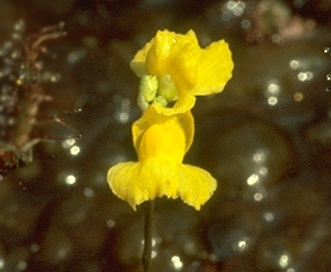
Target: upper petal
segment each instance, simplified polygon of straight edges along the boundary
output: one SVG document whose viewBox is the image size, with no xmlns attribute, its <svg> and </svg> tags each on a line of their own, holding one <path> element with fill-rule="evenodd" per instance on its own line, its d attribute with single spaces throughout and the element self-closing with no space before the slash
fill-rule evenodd
<svg viewBox="0 0 331 272">
<path fill-rule="evenodd" d="M 191 89 L 196 85 L 198 72 L 199 58 L 201 51 L 198 42 L 197 38 L 193 30 L 189 30 L 185 35 L 177 34 L 173 40 L 174 44 L 171 48 L 171 53 L 169 57 L 167 71 L 171 76 L 177 87 L 179 92 L 187 91 Z"/>
<path fill-rule="evenodd" d="M 147 43 L 146 44 L 142 49 L 137 52 L 130 64 L 130 66 L 134 72 L 135 72 L 138 77 L 142 77 L 145 74 L 147 74 L 146 65 L 146 59 L 149 52 L 154 43 L 154 38 Z"/>
<path fill-rule="evenodd" d="M 200 56 L 199 64 L 198 69 L 198 76 L 197 83 L 194 89 L 194 95 L 208 95 L 213 93 L 217 93 L 221 92 L 226 84 L 232 76 L 232 71 L 234 67 L 231 52 L 227 43 L 223 40 L 216 42 L 209 45 L 206 49 L 202 49 Z"/>
<path fill-rule="evenodd" d="M 138 52 L 131 63 L 131 66 L 138 76 L 141 76 L 143 72 L 161 77 L 169 74 L 179 90 L 186 89 L 192 89 L 197 80 L 197 65 L 198 65 L 200 49 L 198 43 L 195 33 L 191 30 L 184 35 L 166 30 L 157 32 L 155 37 L 140 50 Z"/>
</svg>

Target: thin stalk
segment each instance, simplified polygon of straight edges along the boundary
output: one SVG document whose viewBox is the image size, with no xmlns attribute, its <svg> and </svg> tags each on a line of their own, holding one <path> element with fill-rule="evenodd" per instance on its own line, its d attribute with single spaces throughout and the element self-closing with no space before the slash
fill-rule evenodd
<svg viewBox="0 0 331 272">
<path fill-rule="evenodd" d="M 144 268 L 144 272 L 150 272 L 151 270 L 152 249 L 152 229 L 153 219 L 154 201 L 148 201 L 147 204 L 145 217 L 144 228 L 144 246 L 142 259 L 142 263 Z"/>
</svg>

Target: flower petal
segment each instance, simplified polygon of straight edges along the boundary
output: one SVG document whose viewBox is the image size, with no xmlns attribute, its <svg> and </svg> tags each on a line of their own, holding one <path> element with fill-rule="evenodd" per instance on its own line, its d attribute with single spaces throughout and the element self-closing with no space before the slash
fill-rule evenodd
<svg viewBox="0 0 331 272">
<path fill-rule="evenodd" d="M 140 78 L 145 74 L 155 76 L 162 82 L 162 78 L 168 78 L 171 82 L 172 90 L 165 90 L 166 86 L 160 85 L 160 89 L 156 90 L 157 94 L 156 102 L 163 102 L 157 106 L 158 112 L 167 115 L 180 113 L 191 109 L 194 105 L 195 100 L 191 96 L 204 95 L 208 95 L 221 92 L 232 75 L 232 71 L 234 66 L 228 44 L 223 40 L 218 41 L 211 44 L 205 49 L 200 48 L 197 38 L 193 30 L 189 30 L 186 34 L 179 34 L 166 30 L 157 32 L 155 37 L 140 50 L 138 52 L 131 63 L 132 68 Z M 173 107 L 169 107 L 167 102 L 173 102 L 177 100 Z M 144 103 L 141 108 L 145 109 L 150 103 Z M 171 99 L 168 97 L 171 93 Z"/>
<path fill-rule="evenodd" d="M 232 72 L 234 65 L 232 59 L 231 52 L 227 43 L 223 40 L 216 42 L 209 45 L 206 49 L 202 49 L 200 56 L 199 64 L 198 69 L 198 78 L 196 88 L 195 86 L 193 95 L 208 95 L 213 93 L 217 93 L 221 92 L 228 81 L 232 76 Z"/>
<path fill-rule="evenodd" d="M 160 159 L 150 158 L 152 159 L 145 160 L 141 162 L 129 162 L 119 163 L 109 169 L 107 177 L 108 183 L 114 194 L 120 198 L 128 202 L 133 209 L 136 210 L 136 206 L 147 200 L 153 200 L 157 197 L 161 197 L 165 196 L 173 199 L 178 197 L 178 179 L 179 181 L 178 171 L 180 164 Z"/>
<path fill-rule="evenodd" d="M 180 92 L 191 90 L 196 85 L 198 76 L 198 72 L 199 58 L 201 51 L 196 37 L 194 32 L 191 30 L 185 35 L 181 35 L 181 39 L 176 40 L 176 46 L 172 47 L 171 55 L 169 59 L 167 70 L 175 84 Z"/>
<path fill-rule="evenodd" d="M 168 116 L 158 112 L 156 105 L 150 105 L 144 113 L 142 117 L 135 122 L 132 127 L 133 142 L 139 158 L 146 157 L 146 153 L 156 155 L 158 153 L 168 154 L 169 158 L 176 154 L 177 158 L 171 158 L 177 161 L 181 160 L 192 144 L 194 135 L 194 120 L 190 110 L 182 114 L 172 115 Z M 158 133 L 149 133 L 146 138 L 144 135 L 149 128 L 156 125 Z M 141 144 L 145 145 L 142 150 Z M 175 144 L 178 151 L 175 150 Z"/>
<path fill-rule="evenodd" d="M 181 165 L 180 172 L 180 178 L 178 187 L 179 195 L 183 202 L 189 205 L 194 207 L 196 210 L 200 210 L 201 205 L 203 205 L 210 198 L 217 187 L 217 181 L 211 176 L 209 172 L 206 171 L 201 168 L 189 165 Z"/>
<path fill-rule="evenodd" d="M 197 77 L 198 53 L 199 55 L 200 50 L 195 33 L 191 29 L 187 34 L 183 35 L 166 30 L 162 31 L 158 31 L 154 39 L 154 42 L 146 56 L 146 71 L 151 74 L 161 77 L 169 74 L 179 90 L 184 90 L 192 89 L 196 83 Z"/>
<path fill-rule="evenodd" d="M 145 74 L 147 74 L 146 67 L 146 58 L 151 48 L 154 43 L 154 38 L 153 38 L 140 50 L 137 52 L 130 64 L 131 69 L 135 72 L 138 77 L 142 77 Z"/>
</svg>

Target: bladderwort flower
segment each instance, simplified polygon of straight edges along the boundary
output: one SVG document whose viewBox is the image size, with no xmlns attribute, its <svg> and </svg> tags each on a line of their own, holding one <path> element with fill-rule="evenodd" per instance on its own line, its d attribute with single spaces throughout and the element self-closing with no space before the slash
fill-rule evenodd
<svg viewBox="0 0 331 272">
<path fill-rule="evenodd" d="M 206 171 L 198 167 L 182 163 L 184 156 L 192 144 L 194 133 L 194 120 L 190 111 L 183 113 L 168 116 L 157 112 L 153 104 L 147 108 L 142 117 L 135 122 L 132 127 L 133 143 L 138 156 L 138 162 L 121 162 L 112 167 L 108 172 L 107 178 L 110 186 L 115 195 L 129 203 L 135 211 L 136 206 L 145 201 L 165 196 L 169 198 L 175 199 L 179 197 L 187 204 L 198 210 L 211 196 L 216 188 L 217 184 L 216 180 Z"/>
<path fill-rule="evenodd" d="M 140 50 L 136 54 L 131 63 L 131 67 L 137 76 L 141 78 L 140 87 L 140 91 L 138 97 L 138 104 L 144 111 L 150 104 L 154 103 L 157 111 L 164 114 L 168 115 L 185 112 L 193 107 L 195 103 L 195 96 L 203 96 L 221 92 L 226 84 L 232 76 L 233 65 L 231 52 L 227 43 L 223 40 L 212 43 L 205 48 L 200 48 L 197 38 L 193 30 L 189 30 L 185 35 L 175 33 L 167 30 L 157 32 L 155 37 L 150 41 Z"/>
<path fill-rule="evenodd" d="M 133 143 L 138 157 L 137 162 L 120 162 L 109 169 L 107 176 L 108 183 L 113 193 L 130 204 L 135 211 L 136 206 L 146 201 L 153 200 L 158 197 L 166 197 L 174 199 L 179 197 L 187 204 L 198 210 L 211 197 L 217 186 L 216 180 L 206 171 L 198 167 L 183 163 L 184 156 L 192 144 L 194 133 L 194 121 L 191 110 L 195 103 L 195 96 L 202 95 L 208 95 L 221 92 L 232 75 L 233 65 L 231 54 L 227 43 L 223 40 L 212 43 L 204 49 L 200 48 L 195 33 L 191 30 L 184 35 L 165 30 L 157 32 L 156 36 L 141 49 L 137 53 L 131 63 L 131 67 L 141 79 L 138 104 L 143 111 L 142 117 L 133 123 L 132 128 Z"/>
</svg>

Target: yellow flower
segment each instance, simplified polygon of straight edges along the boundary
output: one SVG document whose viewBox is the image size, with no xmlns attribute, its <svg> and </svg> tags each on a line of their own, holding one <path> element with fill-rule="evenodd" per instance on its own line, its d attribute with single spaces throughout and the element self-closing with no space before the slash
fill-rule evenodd
<svg viewBox="0 0 331 272">
<path fill-rule="evenodd" d="M 156 36 L 141 49 L 137 53 L 131 63 L 131 66 L 134 71 L 141 79 L 140 91 L 138 101 L 141 108 L 146 109 L 148 105 L 154 102 L 159 105 L 156 108 L 157 111 L 167 115 L 181 113 L 191 109 L 194 106 L 195 100 L 194 96 L 201 95 L 208 95 L 221 92 L 232 75 L 233 65 L 231 53 L 227 43 L 223 40 L 212 43 L 204 49 L 200 48 L 195 33 L 191 30 L 184 35 L 165 30 L 157 32 Z M 172 109 L 166 107 L 169 103 L 177 101 Z"/>
<path fill-rule="evenodd" d="M 189 111 L 182 114 L 170 115 L 159 114 L 153 104 L 145 112 L 142 117 L 133 124 L 132 128 L 133 140 L 134 146 L 138 155 L 138 162 L 125 162 L 119 163 L 109 169 L 107 179 L 110 187 L 115 195 L 129 203 L 133 208 L 145 201 L 165 196 L 174 199 L 179 197 L 187 204 L 192 206 L 198 210 L 209 199 L 216 188 L 216 180 L 206 171 L 200 168 L 182 163 L 185 154 L 192 144 L 194 132 L 194 122 L 193 117 Z"/>
</svg>

